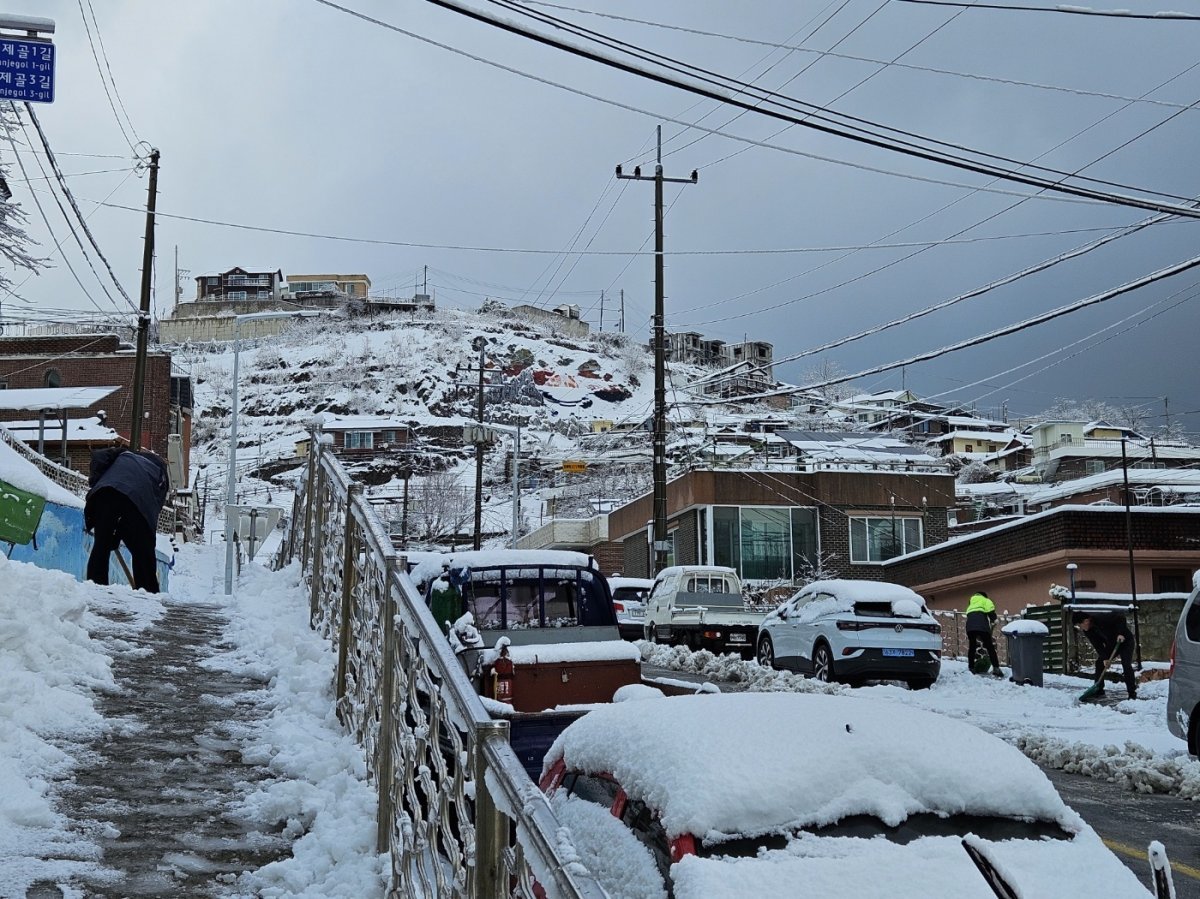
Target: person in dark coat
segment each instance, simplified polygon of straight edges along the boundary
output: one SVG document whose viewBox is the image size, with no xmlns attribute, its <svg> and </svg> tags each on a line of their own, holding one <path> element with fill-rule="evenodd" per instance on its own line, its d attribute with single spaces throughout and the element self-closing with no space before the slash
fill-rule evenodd
<svg viewBox="0 0 1200 899">
<path fill-rule="evenodd" d="M 1125 615 L 1120 612 L 1083 611 L 1075 613 L 1074 622 L 1093 645 L 1097 653 L 1095 679 L 1100 685 L 1096 695 L 1103 695 L 1103 683 L 1101 679 L 1105 663 L 1117 650 L 1122 663 L 1124 679 L 1129 699 L 1137 699 L 1136 676 L 1133 663 L 1134 637 L 1128 626 Z"/>
<path fill-rule="evenodd" d="M 996 676 L 1003 676 L 992 632 L 996 619 L 995 605 L 985 592 L 981 590 L 972 595 L 967 606 L 965 628 L 968 638 L 968 664 L 973 668 L 978 648 L 982 647 L 987 652 L 992 672 Z"/>
<path fill-rule="evenodd" d="M 167 467 L 160 457 L 149 451 L 134 451 L 119 446 L 95 451 L 92 455 L 89 486 L 84 512 L 85 529 L 94 534 L 94 543 L 87 565 L 87 580 L 106 586 L 109 582 L 110 555 L 123 541 L 131 555 L 133 577 L 136 587 L 152 593 L 159 593 L 155 549 L 155 538 L 158 517 L 166 499 L 169 483 Z"/>
</svg>

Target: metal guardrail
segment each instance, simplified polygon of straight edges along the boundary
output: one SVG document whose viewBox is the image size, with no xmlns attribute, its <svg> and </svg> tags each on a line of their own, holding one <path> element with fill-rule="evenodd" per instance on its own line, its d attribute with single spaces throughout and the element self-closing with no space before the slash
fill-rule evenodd
<svg viewBox="0 0 1200 899">
<path fill-rule="evenodd" d="M 384 526 L 328 447 L 313 439 L 306 476 L 297 490 L 289 529 L 276 560 L 276 568 L 298 559 L 309 587 L 312 625 L 337 647 L 336 697 L 338 716 L 363 747 L 369 772 L 379 791 L 377 848 L 391 856 L 389 897 L 533 897 L 533 874 L 550 899 L 603 899 L 607 895 L 575 858 L 563 856 L 562 829 L 545 797 L 530 780 L 508 743 L 508 722 L 492 720 L 409 577 L 403 556 L 394 549 Z"/>
</svg>

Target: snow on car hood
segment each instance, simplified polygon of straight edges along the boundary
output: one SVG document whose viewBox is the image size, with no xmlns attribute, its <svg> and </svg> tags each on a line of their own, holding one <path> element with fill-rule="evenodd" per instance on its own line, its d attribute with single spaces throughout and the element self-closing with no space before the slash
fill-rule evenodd
<svg viewBox="0 0 1200 899">
<path fill-rule="evenodd" d="M 894 826 L 917 812 L 978 814 L 1054 821 L 1073 833 L 1083 826 L 1079 818 L 1066 807 L 1045 775 L 1016 749 L 971 725 L 910 707 L 853 697 L 788 693 L 686 696 L 602 706 L 572 724 L 559 736 L 545 758 L 546 771 L 561 757 L 569 769 L 612 774 L 628 793 L 659 811 L 668 835 L 757 834 L 832 823 L 850 815 L 868 814 Z"/>
<path fill-rule="evenodd" d="M 954 897 L 958 899 L 996 899 L 994 894 L 956 837 L 925 837 L 902 846 L 886 839 L 823 838 L 807 835 L 792 841 L 786 849 L 767 851 L 754 858 L 702 858 L 690 855 L 672 867 L 675 899 L 739 899 L 743 897 L 852 896 L 856 899 L 924 899 L 928 897 Z M 1151 895 L 1089 828 L 1071 840 L 1013 840 L 986 843 L 987 852 L 1024 899 L 1060 899 L 1067 896 L 1103 896 L 1118 899 L 1142 899 Z"/>
</svg>

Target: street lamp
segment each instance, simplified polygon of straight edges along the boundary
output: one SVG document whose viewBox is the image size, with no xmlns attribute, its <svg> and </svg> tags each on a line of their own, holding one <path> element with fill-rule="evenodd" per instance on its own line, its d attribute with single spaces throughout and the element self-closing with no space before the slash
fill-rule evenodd
<svg viewBox="0 0 1200 899">
<path fill-rule="evenodd" d="M 1067 564 L 1066 568 L 1069 574 L 1070 590 L 1072 604 L 1074 604 L 1076 597 L 1075 574 L 1078 567 L 1077 564 L 1072 562 Z"/>
<path fill-rule="evenodd" d="M 225 534 L 226 548 L 224 593 L 228 596 L 232 594 L 234 565 L 234 535 L 233 508 L 236 503 L 236 461 L 239 394 L 238 388 L 240 343 L 240 327 L 243 321 L 267 320 L 315 316 L 322 313 L 314 311 L 273 311 L 234 315 L 233 343 L 232 402 L 227 489 L 227 500 L 225 512 Z"/>
</svg>

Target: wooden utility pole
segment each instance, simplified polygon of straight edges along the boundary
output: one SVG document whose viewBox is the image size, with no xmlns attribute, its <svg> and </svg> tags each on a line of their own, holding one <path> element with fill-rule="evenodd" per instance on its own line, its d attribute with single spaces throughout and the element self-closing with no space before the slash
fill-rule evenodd
<svg viewBox="0 0 1200 899">
<path fill-rule="evenodd" d="M 1120 441 L 1121 447 L 1126 538 L 1132 609 L 1134 622 L 1134 633 L 1136 653 L 1136 662 L 1139 669 L 1142 665 L 1142 657 L 1140 641 L 1140 631 L 1138 601 L 1136 586 L 1136 572 L 1133 547 L 1131 506 L 1129 481 L 1128 476 L 1128 461 L 1126 447 L 1127 439 L 1123 436 Z"/>
<path fill-rule="evenodd" d="M 157 149 L 152 149 L 150 154 L 149 181 L 142 270 L 140 305 L 136 346 L 130 445 L 135 451 L 141 449 L 148 336 L 154 252 L 154 235 L 157 181 L 160 154 Z"/>
<path fill-rule="evenodd" d="M 623 287 L 620 291 L 620 333 L 625 333 L 625 316 L 624 293 Z"/>
<path fill-rule="evenodd" d="M 602 288 L 600 295 L 600 316 L 599 331 L 603 333 L 604 315 L 605 292 Z"/>
<path fill-rule="evenodd" d="M 653 542 L 652 546 L 653 574 L 660 572 L 666 565 L 667 558 L 666 425 L 664 278 L 663 186 L 665 182 L 680 183 L 696 183 L 699 179 L 697 169 L 692 171 L 690 179 L 664 177 L 661 161 L 661 126 L 658 126 L 656 163 L 654 176 L 643 176 L 639 167 L 635 167 L 633 175 L 623 175 L 621 165 L 616 166 L 616 178 L 627 180 L 653 180 L 655 187 L 655 310 L 653 324 L 655 372 L 653 427 Z"/>
</svg>

